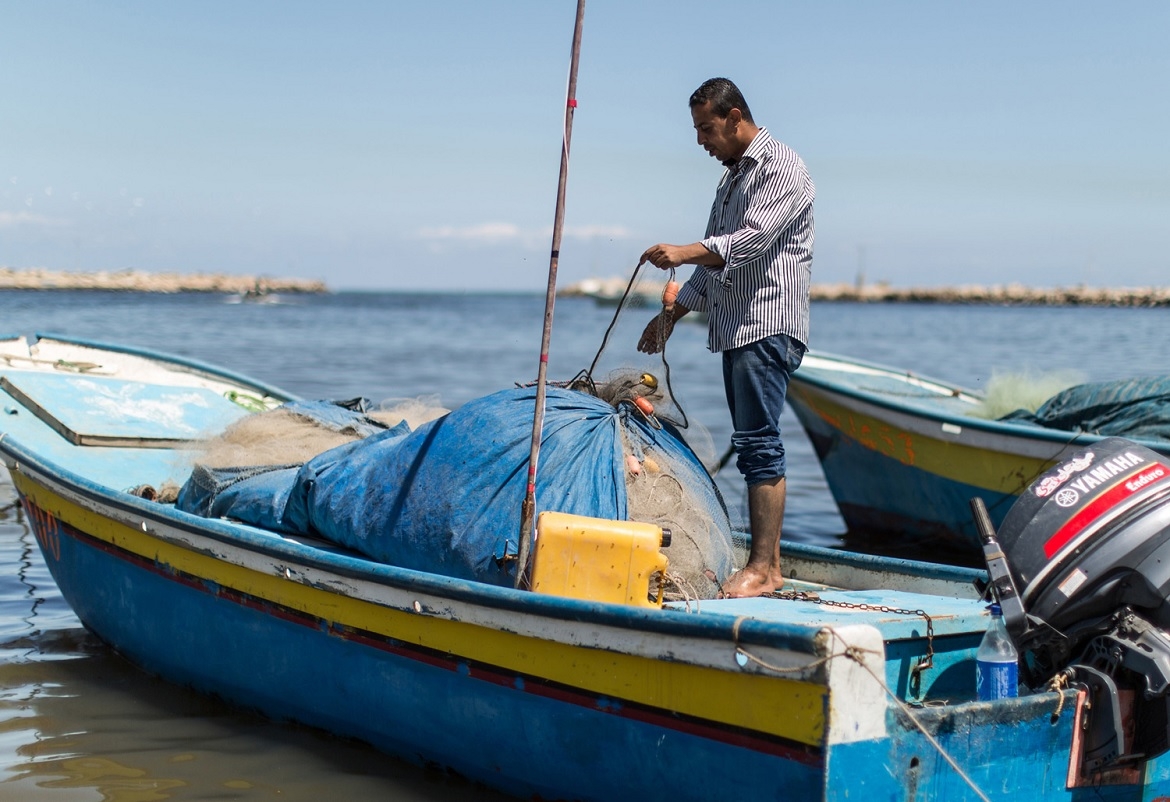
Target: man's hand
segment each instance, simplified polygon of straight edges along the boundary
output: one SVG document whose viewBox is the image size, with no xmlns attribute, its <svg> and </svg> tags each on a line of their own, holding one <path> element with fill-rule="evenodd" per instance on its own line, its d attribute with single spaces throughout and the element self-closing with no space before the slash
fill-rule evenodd
<svg viewBox="0 0 1170 802">
<path fill-rule="evenodd" d="M 647 262 L 663 270 L 677 267 L 684 264 L 684 246 L 677 246 L 663 243 L 659 243 L 647 249 L 641 257 L 639 264 Z"/>
<path fill-rule="evenodd" d="M 700 243 L 694 243 L 687 245 L 676 245 L 660 243 L 648 248 L 642 255 L 638 265 L 648 262 L 657 267 L 664 270 L 678 267 L 684 264 L 690 264 L 714 267 L 720 267 L 724 265 L 724 259 Z"/>
<path fill-rule="evenodd" d="M 676 320 L 674 315 L 663 311 L 654 317 L 645 328 L 637 345 L 637 351 L 648 354 L 656 354 L 662 351 L 673 330 Z"/>
</svg>

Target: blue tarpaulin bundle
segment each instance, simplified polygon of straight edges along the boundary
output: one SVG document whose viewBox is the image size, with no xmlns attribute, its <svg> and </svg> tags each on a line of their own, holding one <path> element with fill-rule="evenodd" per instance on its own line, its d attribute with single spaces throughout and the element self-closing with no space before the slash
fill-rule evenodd
<svg viewBox="0 0 1170 802">
<path fill-rule="evenodd" d="M 181 490 L 177 507 L 206 517 L 227 517 L 279 532 L 315 536 L 343 545 L 388 564 L 511 587 L 514 567 L 501 558 L 517 553 L 521 503 L 526 491 L 535 389 L 505 390 L 471 402 L 412 431 L 404 423 L 322 453 L 303 465 L 268 468 L 197 469 Z M 627 519 L 626 470 L 622 436 L 641 449 L 652 448 L 679 463 L 706 482 L 692 489 L 710 509 L 724 509 L 716 487 L 692 451 L 670 428 L 652 428 L 628 403 L 616 408 L 592 396 L 564 389 L 548 388 L 536 488 L 537 508 L 616 520 Z M 362 413 L 328 409 L 332 427 L 340 416 Z M 725 510 L 718 525 L 731 536 Z M 298 414 L 313 415 L 311 405 L 298 408 Z"/>
<path fill-rule="evenodd" d="M 1000 419 L 1008 422 L 1029 423 L 1049 428 L 1139 439 L 1170 440 L 1170 377 L 1161 376 L 1082 384 L 1067 389 L 1051 397 L 1034 413 L 1020 409 Z"/>
</svg>

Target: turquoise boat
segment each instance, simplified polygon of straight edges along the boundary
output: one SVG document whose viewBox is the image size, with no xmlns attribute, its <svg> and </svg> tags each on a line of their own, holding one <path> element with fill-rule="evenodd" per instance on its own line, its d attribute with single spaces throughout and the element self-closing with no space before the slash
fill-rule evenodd
<svg viewBox="0 0 1170 802">
<path fill-rule="evenodd" d="M 946 545 L 976 553 L 981 543 L 968 504 L 973 497 L 982 497 L 994 524 L 998 526 L 1020 494 L 1068 448 L 1102 441 L 1102 435 L 975 417 L 983 400 L 979 394 L 907 371 L 815 351 L 807 355 L 791 382 L 787 399 L 818 454 L 828 486 L 849 530 L 895 538 L 900 542 Z M 1170 454 L 1170 441 L 1130 438 L 1159 453 Z"/>
<path fill-rule="evenodd" d="M 765 598 L 664 601 L 628 593 L 625 602 L 601 590 L 537 592 L 389 564 L 333 542 L 267 530 L 234 519 L 191 515 L 141 489 L 172 469 L 203 434 L 295 399 L 277 388 L 208 365 L 136 349 L 47 335 L 0 338 L 0 452 L 52 576 L 83 624 L 125 658 L 161 677 L 266 714 L 362 741 L 417 764 L 439 766 L 519 798 L 684 801 L 730 797 L 794 800 L 1014 799 L 1041 800 L 1151 800 L 1170 794 L 1170 758 L 1149 754 L 1117 771 L 1087 769 L 1078 744 L 1087 713 L 1083 688 L 1025 688 L 1017 699 L 975 700 L 975 653 L 990 620 L 982 593 L 986 572 L 786 544 L 786 591 Z"/>
</svg>

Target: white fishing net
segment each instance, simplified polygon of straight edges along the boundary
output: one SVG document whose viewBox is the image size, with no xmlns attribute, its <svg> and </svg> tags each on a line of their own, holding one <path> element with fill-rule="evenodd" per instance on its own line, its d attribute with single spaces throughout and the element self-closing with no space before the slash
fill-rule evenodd
<svg viewBox="0 0 1170 802">
<path fill-rule="evenodd" d="M 1023 372 L 995 372 L 990 379 L 982 401 L 970 412 L 971 416 L 994 420 L 1020 409 L 1034 412 L 1050 398 L 1060 392 L 1084 381 L 1083 376 L 1075 371 L 1059 371 L 1035 373 Z"/>
<path fill-rule="evenodd" d="M 722 582 L 743 565 L 744 553 L 735 543 L 730 520 L 717 488 L 704 467 L 711 463 L 696 452 L 694 461 L 683 460 L 631 436 L 631 429 L 625 427 L 623 434 L 628 512 L 630 520 L 653 524 L 671 532 L 670 544 L 662 549 L 670 564 L 664 582 L 664 597 L 669 600 L 709 599 L 715 597 Z M 633 370 L 618 370 L 609 374 L 605 382 L 596 386 L 596 395 L 620 409 L 623 403 L 634 404 L 638 414 L 653 426 L 674 425 L 662 411 L 675 408 L 666 391 L 653 375 Z M 688 445 L 692 432 L 689 428 L 684 443 Z"/>
<path fill-rule="evenodd" d="M 356 432 L 335 432 L 306 417 L 282 408 L 250 415 L 235 421 L 218 436 L 202 441 L 192 455 L 193 462 L 212 468 L 303 464 L 323 452 L 360 438 Z M 442 416 L 450 411 L 439 405 L 437 397 L 425 396 L 417 398 L 385 401 L 377 408 L 366 415 L 391 427 L 405 420 L 411 429 Z"/>
</svg>

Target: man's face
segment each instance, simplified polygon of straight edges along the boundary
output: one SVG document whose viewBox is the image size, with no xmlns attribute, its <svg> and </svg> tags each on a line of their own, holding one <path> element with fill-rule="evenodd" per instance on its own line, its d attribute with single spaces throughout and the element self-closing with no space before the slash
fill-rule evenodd
<svg viewBox="0 0 1170 802">
<path fill-rule="evenodd" d="M 722 163 L 740 157 L 742 149 L 736 137 L 736 133 L 741 117 L 739 109 L 732 109 L 727 117 L 716 117 L 711 109 L 710 101 L 691 108 L 692 117 L 697 135 L 697 143 L 712 156 Z"/>
</svg>

